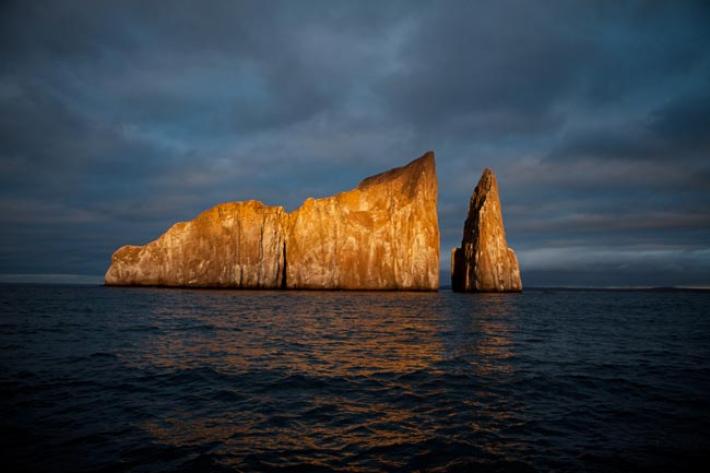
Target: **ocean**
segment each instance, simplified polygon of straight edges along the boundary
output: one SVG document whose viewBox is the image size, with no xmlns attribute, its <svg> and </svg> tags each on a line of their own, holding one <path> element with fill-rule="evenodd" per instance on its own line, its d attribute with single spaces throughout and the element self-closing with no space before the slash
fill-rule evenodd
<svg viewBox="0 0 710 473">
<path fill-rule="evenodd" d="M 6 284 L 0 286 L 0 419 L 3 471 L 61 472 L 284 471 L 330 472 L 427 471 L 704 471 L 710 458 L 710 291 L 528 290 L 521 294 L 457 294 L 445 289 L 437 293 L 202 290 Z"/>
</svg>

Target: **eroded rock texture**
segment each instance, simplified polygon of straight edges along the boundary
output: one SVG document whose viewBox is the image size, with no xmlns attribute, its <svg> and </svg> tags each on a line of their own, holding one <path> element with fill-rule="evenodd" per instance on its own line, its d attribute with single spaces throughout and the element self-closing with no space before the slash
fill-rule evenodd
<svg viewBox="0 0 710 473">
<path fill-rule="evenodd" d="M 439 234 L 437 212 L 437 183 L 433 153 L 428 153 L 408 165 L 365 179 L 353 190 L 321 199 L 308 199 L 300 208 L 289 214 L 280 207 L 270 207 L 255 201 L 221 204 L 201 214 L 193 221 L 176 224 L 158 239 L 144 246 L 124 246 L 114 253 L 105 281 L 108 285 L 141 285 L 251 288 L 437 290 L 439 285 Z"/>
<path fill-rule="evenodd" d="M 270 207 L 256 201 L 246 201 L 220 204 L 202 213 L 192 221 L 177 223 L 156 240 L 143 246 L 123 246 L 113 254 L 112 262 L 105 276 L 105 283 L 111 285 L 138 285 L 261 288 L 277 288 L 282 286 L 285 236 L 284 224 L 286 213 L 282 207 Z"/>
<path fill-rule="evenodd" d="M 321 199 L 309 199 L 298 209 L 289 215 L 286 261 L 286 283 L 288 288 L 435 290 L 439 288 L 439 233 L 437 211 L 437 183 L 434 154 L 430 152 L 407 165 L 363 180 L 356 189 Z"/>
<path fill-rule="evenodd" d="M 514 251 L 507 244 L 496 177 L 492 170 L 486 168 L 470 200 L 467 218 L 465 222 L 461 248 L 453 248 L 451 256 L 452 286 L 453 291 L 494 292 L 518 292 L 522 290 L 522 286 L 518 261 Z"/>
</svg>

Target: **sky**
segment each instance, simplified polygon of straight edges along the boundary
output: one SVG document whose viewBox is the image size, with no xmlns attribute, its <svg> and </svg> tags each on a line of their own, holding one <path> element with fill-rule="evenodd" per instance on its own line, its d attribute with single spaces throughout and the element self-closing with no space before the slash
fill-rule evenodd
<svg viewBox="0 0 710 473">
<path fill-rule="evenodd" d="M 442 283 L 449 283 L 449 250 L 460 243 L 469 198 L 485 166 L 494 169 L 498 178 L 509 245 L 518 252 L 524 285 L 609 286 L 710 285 L 710 6 L 709 2 L 530 1 L 252 1 L 86 1 L 8 1 L 0 3 L 0 280 L 101 281 L 113 251 L 125 244 L 143 244 L 157 237 L 174 222 L 188 220 L 219 202 L 253 199 L 295 210 L 307 196 L 320 197 L 355 187 L 362 178 L 404 164 L 432 149 L 437 154 Z"/>
</svg>

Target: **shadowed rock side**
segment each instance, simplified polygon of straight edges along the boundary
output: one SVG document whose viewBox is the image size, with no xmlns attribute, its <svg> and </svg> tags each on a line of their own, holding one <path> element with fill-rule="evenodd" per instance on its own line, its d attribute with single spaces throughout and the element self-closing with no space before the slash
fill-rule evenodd
<svg viewBox="0 0 710 473">
<path fill-rule="evenodd" d="M 492 170 L 486 168 L 470 200 L 467 218 L 465 222 L 461 248 L 454 248 L 451 255 L 452 287 L 453 291 L 468 292 L 518 292 L 522 290 L 522 286 L 518 261 L 514 251 L 507 244 L 496 177 Z"/>
<path fill-rule="evenodd" d="M 192 221 L 177 223 L 156 240 L 143 246 L 123 246 L 113 254 L 112 263 L 104 277 L 107 285 L 138 285 L 259 288 L 274 288 L 281 287 L 283 275 L 284 231 L 283 226 L 286 214 L 282 207 L 269 207 L 257 201 L 247 201 L 220 204 L 202 213 Z"/>
<path fill-rule="evenodd" d="M 353 190 L 321 199 L 309 199 L 298 209 L 288 216 L 286 283 L 288 288 L 437 290 L 439 286 L 439 234 L 437 210 L 437 183 L 434 154 L 430 152 L 405 166 L 365 179 Z"/>
<path fill-rule="evenodd" d="M 124 246 L 114 253 L 105 281 L 109 285 L 138 285 L 258 288 L 437 290 L 439 285 L 439 234 L 437 212 L 437 183 L 433 153 L 428 153 L 408 165 L 365 179 L 353 190 L 321 199 L 309 199 L 297 210 L 288 214 L 280 207 L 270 207 L 255 201 L 221 204 L 201 214 L 193 221 L 176 224 L 158 239 L 144 246 Z"/>
</svg>

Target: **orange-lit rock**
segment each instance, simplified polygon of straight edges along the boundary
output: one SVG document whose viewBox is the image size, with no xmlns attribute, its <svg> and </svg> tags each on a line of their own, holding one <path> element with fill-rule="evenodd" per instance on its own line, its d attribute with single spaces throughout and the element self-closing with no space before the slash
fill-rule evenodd
<svg viewBox="0 0 710 473">
<path fill-rule="evenodd" d="M 451 255 L 452 289 L 456 291 L 507 292 L 520 292 L 522 288 L 519 266 L 515 253 L 507 244 L 496 177 L 492 170 L 486 168 L 470 200 L 467 218 L 465 222 L 461 248 L 453 248 Z"/>
<path fill-rule="evenodd" d="M 434 154 L 430 152 L 405 166 L 364 179 L 355 189 L 322 199 L 309 199 L 298 209 L 290 214 L 286 244 L 286 286 L 290 288 L 438 290 L 439 284 L 439 235 L 437 211 L 437 183 Z"/>
<path fill-rule="evenodd" d="M 115 252 L 105 278 L 107 285 L 139 285 L 262 288 L 436 290 L 439 285 L 439 234 L 437 212 L 437 184 L 434 155 L 430 152 L 407 165 L 363 180 L 356 189 L 321 199 L 308 199 L 300 208 L 289 214 L 280 207 L 270 207 L 255 201 L 221 204 L 201 214 L 193 221 L 176 224 L 158 239 L 144 246 L 124 246 Z"/>
<path fill-rule="evenodd" d="M 211 287 L 272 288 L 281 287 L 283 278 L 284 226 L 286 213 L 282 207 L 270 207 L 256 201 L 246 201 L 220 204 L 202 213 L 192 221 L 177 223 L 156 240 L 143 246 L 123 246 L 113 254 L 112 263 L 104 277 L 107 285 L 145 285 Z"/>
</svg>

